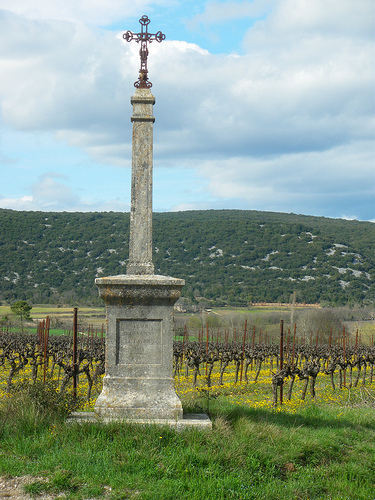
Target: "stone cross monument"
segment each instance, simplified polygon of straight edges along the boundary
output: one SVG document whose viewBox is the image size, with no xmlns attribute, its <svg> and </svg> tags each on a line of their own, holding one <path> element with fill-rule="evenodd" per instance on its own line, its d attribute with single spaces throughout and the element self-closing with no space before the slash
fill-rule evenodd
<svg viewBox="0 0 375 500">
<path fill-rule="evenodd" d="M 147 44 L 154 40 L 161 42 L 166 36 L 160 32 L 153 35 L 148 32 L 149 19 L 144 15 L 140 20 L 142 31 L 137 34 L 127 31 L 123 37 L 128 41 L 134 40 L 141 45 L 140 52 L 141 66 L 135 92 L 131 99 L 133 107 L 132 164 L 131 206 L 130 221 L 129 262 L 126 275 L 97 278 L 95 282 L 99 289 L 99 294 L 105 303 L 107 320 L 105 376 L 103 380 L 103 389 L 95 405 L 95 414 L 106 419 L 121 418 L 140 423 L 159 422 L 177 426 L 194 425 L 210 427 L 211 423 L 207 418 L 186 419 L 183 415 L 182 405 L 174 389 L 173 368 L 173 336 L 174 332 L 173 311 L 174 305 L 180 296 L 184 280 L 155 274 L 152 259 L 152 181 L 154 104 L 155 100 L 150 90 L 151 84 L 148 79 L 147 62 Z"/>
<path fill-rule="evenodd" d="M 153 106 L 155 100 L 150 90 L 152 86 L 148 79 L 147 61 L 148 53 L 147 44 L 155 40 L 159 43 L 165 39 L 165 35 L 160 31 L 155 34 L 148 33 L 148 25 L 150 21 L 146 15 L 140 19 L 141 32 L 136 34 L 128 30 L 122 37 L 129 42 L 133 40 L 140 44 L 140 56 L 141 64 L 138 81 L 134 84 L 137 89 L 131 100 L 133 107 L 133 115 L 131 119 L 133 123 L 132 152 L 132 179 L 130 225 L 129 262 L 126 273 L 132 275 L 143 274 L 154 274 L 154 267 L 152 261 L 152 175 L 153 153 L 153 124 L 155 120 L 153 113 Z"/>
</svg>

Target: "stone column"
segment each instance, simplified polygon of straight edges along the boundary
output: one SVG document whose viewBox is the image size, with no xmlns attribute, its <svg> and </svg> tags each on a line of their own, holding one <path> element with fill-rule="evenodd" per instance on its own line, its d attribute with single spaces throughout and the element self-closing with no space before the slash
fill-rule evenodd
<svg viewBox="0 0 375 500">
<path fill-rule="evenodd" d="M 153 124 L 155 120 L 153 113 L 153 105 L 155 101 L 150 89 L 138 88 L 130 100 L 133 106 L 133 114 L 131 118 L 133 125 L 132 148 L 132 175 L 131 198 L 130 225 L 129 262 L 127 269 L 127 274 L 134 275 L 154 274 L 154 267 L 152 261 L 152 178 L 153 156 Z"/>
</svg>

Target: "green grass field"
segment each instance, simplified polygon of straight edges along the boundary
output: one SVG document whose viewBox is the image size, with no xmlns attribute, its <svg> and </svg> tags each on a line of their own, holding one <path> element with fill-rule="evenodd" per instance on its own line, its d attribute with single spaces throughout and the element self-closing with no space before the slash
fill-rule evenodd
<svg viewBox="0 0 375 500">
<path fill-rule="evenodd" d="M 273 409 L 271 399 L 270 366 L 264 365 L 257 383 L 253 380 L 255 372 L 249 372 L 249 383 L 234 384 L 234 369 L 226 371 L 223 387 L 217 385 L 218 373 L 214 374 L 211 389 L 206 388 L 204 369 L 198 380 L 198 388 L 192 387 L 192 375 L 176 377 L 176 389 L 187 412 L 209 411 L 213 424 L 212 431 L 185 430 L 180 433 L 165 427 L 152 426 L 142 427 L 125 423 L 66 425 L 64 406 L 71 404 L 68 396 L 64 399 L 49 386 L 44 390 L 42 384 L 28 396 L 25 392 L 4 393 L 6 369 L 0 370 L 0 474 L 17 475 L 30 474 L 37 479 L 26 489 L 35 496 L 44 492 L 72 499 L 94 498 L 156 500 L 225 500 L 229 499 L 306 500 L 375 500 L 375 382 L 352 389 L 331 390 L 326 376 L 318 374 L 315 400 L 300 401 L 301 384 L 297 383 L 291 400 Z M 25 385 L 29 377 L 26 368 L 16 381 Z M 89 403 L 82 403 L 81 409 L 93 409 L 96 395 Z M 85 394 L 86 383 L 84 377 L 80 381 L 80 394 Z M 100 392 L 100 384 L 95 391 Z"/>
</svg>

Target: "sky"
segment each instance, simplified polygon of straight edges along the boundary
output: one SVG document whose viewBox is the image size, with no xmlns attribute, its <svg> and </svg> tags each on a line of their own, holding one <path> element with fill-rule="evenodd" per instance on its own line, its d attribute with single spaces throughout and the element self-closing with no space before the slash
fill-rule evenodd
<svg viewBox="0 0 375 500">
<path fill-rule="evenodd" d="M 127 31 L 140 32 L 139 20 L 144 14 L 150 18 L 149 31 L 154 33 L 160 30 L 167 36 L 164 42 L 149 44 L 148 70 L 155 100 L 154 115 L 153 209 L 158 212 L 200 209 L 246 209 L 375 221 L 375 1 L 368 0 L 128 0 L 0 0 L 0 208 L 51 211 L 130 211 L 132 111 L 130 101 L 140 65 L 138 43 L 124 41 L 122 34 Z"/>
</svg>

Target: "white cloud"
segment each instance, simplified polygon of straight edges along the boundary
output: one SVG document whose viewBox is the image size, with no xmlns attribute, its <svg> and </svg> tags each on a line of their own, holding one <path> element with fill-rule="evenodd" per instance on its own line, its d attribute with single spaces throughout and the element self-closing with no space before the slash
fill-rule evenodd
<svg viewBox="0 0 375 500">
<path fill-rule="evenodd" d="M 203 12 L 195 15 L 189 22 L 188 25 L 193 29 L 201 24 L 208 25 L 219 23 L 226 23 L 231 20 L 238 19 L 242 19 L 247 17 L 254 18 L 264 15 L 275 1 L 276 0 L 254 0 L 250 1 L 247 0 L 243 1 L 231 1 L 227 2 L 211 1 L 207 2 Z"/>
<path fill-rule="evenodd" d="M 152 57 L 150 65 L 150 78 L 157 86 L 155 111 L 156 119 L 155 139 L 161 141 L 159 153 L 168 156 L 185 152 L 191 154 L 207 153 L 257 155 L 328 149 L 346 141 L 371 136 L 372 128 L 371 102 L 373 74 L 370 46 L 352 41 L 344 48 L 337 39 L 329 40 L 330 54 L 326 53 L 324 41 L 316 42 L 307 38 L 302 48 L 298 44 L 275 59 L 272 52 L 265 54 L 254 52 L 244 56 L 214 56 L 191 43 L 168 41 L 152 45 Z M 11 27 L 5 16 L 0 32 L 8 41 L 14 32 L 25 33 L 23 45 L 28 46 L 27 53 L 15 63 L 13 59 L 0 63 L 1 74 L 8 75 L 1 85 L 3 97 L 3 121 L 9 126 L 26 130 L 53 130 L 71 145 L 85 148 L 97 160 L 124 164 L 123 159 L 129 152 L 130 120 L 129 94 L 139 66 L 138 44 L 127 44 L 107 32 L 99 37 L 86 28 L 68 23 L 13 18 Z M 271 31 L 264 20 L 261 36 Z"/>
<path fill-rule="evenodd" d="M 80 206 L 80 198 L 66 183 L 67 177 L 58 173 L 49 172 L 40 176 L 37 180 L 31 187 L 31 191 L 32 195 L 23 196 L 19 198 L 12 198 L 0 197 L 0 207 L 18 210 L 49 210 L 53 211 L 68 210 L 72 207 Z"/>
<path fill-rule="evenodd" d="M 5 77 L 0 84 L 0 94 L 3 98 L 2 114 L 5 124 L 22 130 L 39 129 L 60 130 L 65 128 L 94 127 L 100 121 L 102 127 L 117 108 L 120 99 L 125 99 L 118 90 L 124 79 L 123 67 L 127 67 L 126 60 L 127 46 L 123 47 L 120 41 L 112 35 L 104 34 L 95 37 L 93 33 L 83 26 L 66 22 L 54 21 L 26 20 L 0 11 L 1 39 L 7 42 L 7 47 L 2 44 L 0 68 Z M 18 43 L 13 45 L 13 39 L 18 35 Z M 103 109 L 107 110 L 103 118 Z"/>
<path fill-rule="evenodd" d="M 40 202 L 43 206 L 52 208 L 61 209 L 77 204 L 79 200 L 79 196 L 73 192 L 71 188 L 64 183 L 56 179 L 66 179 L 66 177 L 60 174 L 52 172 L 43 174 L 33 186 L 32 185 L 33 200 Z"/>
<path fill-rule="evenodd" d="M 244 38 L 245 55 L 213 55 L 194 44 L 170 40 L 150 46 L 149 70 L 155 97 L 155 157 L 168 168 L 195 168 L 204 181 L 208 201 L 188 199 L 178 206 L 224 203 L 265 203 L 269 210 L 301 203 L 311 207 L 338 203 L 345 195 L 360 206 L 363 197 L 369 207 L 374 151 L 374 85 L 372 0 L 271 0 L 266 2 L 256 0 L 240 2 L 207 2 L 203 13 L 191 18 L 196 26 L 219 23 L 244 16 L 257 19 Z M 130 98 L 139 67 L 138 44 L 123 42 L 121 35 L 88 27 L 86 23 L 104 24 L 133 15 L 138 8 L 166 4 L 169 0 L 157 2 L 135 1 L 131 6 L 123 0 L 109 4 L 102 1 L 32 2 L 3 0 L 3 6 L 13 12 L 0 11 L 0 91 L 2 122 L 8 127 L 17 130 L 53 132 L 60 141 L 86 152 L 95 162 L 129 167 L 131 154 Z M 74 190 L 68 190 L 69 182 L 51 176 L 37 182 L 32 200 L 42 203 L 42 193 L 57 192 L 56 204 L 83 204 Z M 31 203 L 30 199 L 19 198 L 15 203 Z M 345 213 L 361 213 L 349 207 Z"/>
<path fill-rule="evenodd" d="M 0 194 L 0 207 L 6 209 L 34 211 L 38 210 L 51 211 L 80 211 L 84 212 L 91 211 L 117 211 L 128 212 L 130 208 L 129 203 L 123 201 L 118 199 L 106 200 L 93 197 L 82 196 L 67 185 L 68 177 L 54 172 L 49 172 L 40 176 L 37 180 L 31 187 L 32 195 L 28 195 L 17 198 L 15 197 L 2 197 Z"/>
<path fill-rule="evenodd" d="M 168 0 L 133 0 L 130 2 L 127 0 L 112 0 L 109 2 L 106 0 L 65 0 L 61 1 L 53 0 L 33 0 L 31 3 L 30 0 L 2 0 L 2 8 L 28 18 L 51 19 L 65 20 L 75 22 L 80 22 L 91 25 L 99 25 L 104 26 L 119 20 L 134 16 L 142 15 L 145 11 L 149 11 L 163 5 L 168 4 Z"/>
<path fill-rule="evenodd" d="M 16 198 L 2 197 L 0 195 L 0 204 L 1 208 L 17 210 L 38 210 L 38 205 L 34 203 L 32 196 L 24 196 L 20 198 Z"/>
<path fill-rule="evenodd" d="M 341 217 L 341 208 L 345 199 L 358 200 L 353 204 L 363 209 L 367 203 L 367 212 L 371 211 L 373 204 L 373 193 L 375 177 L 371 161 L 373 149 L 373 145 L 369 143 L 365 145 L 361 144 L 357 151 L 350 146 L 341 146 L 331 150 L 314 152 L 267 156 L 257 158 L 243 157 L 209 160 L 197 164 L 197 173 L 208 183 L 207 192 L 212 199 L 233 200 L 242 200 L 246 207 L 246 202 L 256 209 L 291 212 L 296 207 L 303 205 L 308 208 L 310 214 L 322 215 L 329 210 L 330 216 Z"/>
<path fill-rule="evenodd" d="M 280 41 L 286 40 L 291 41 L 297 34 L 298 38 L 309 36 L 317 33 L 327 38 L 342 36 L 346 38 L 353 35 L 361 38 L 373 36 L 374 20 L 374 4 L 372 0 L 358 0 L 354 2 L 351 0 L 315 0 L 312 2 L 309 0 L 285 0 L 275 3 L 275 8 L 271 16 L 267 20 L 270 24 L 274 36 L 284 35 Z"/>
<path fill-rule="evenodd" d="M 341 219 L 346 220 L 358 220 L 358 217 L 354 215 L 349 215 L 351 216 L 345 215 L 344 214 L 341 218 Z"/>
</svg>

